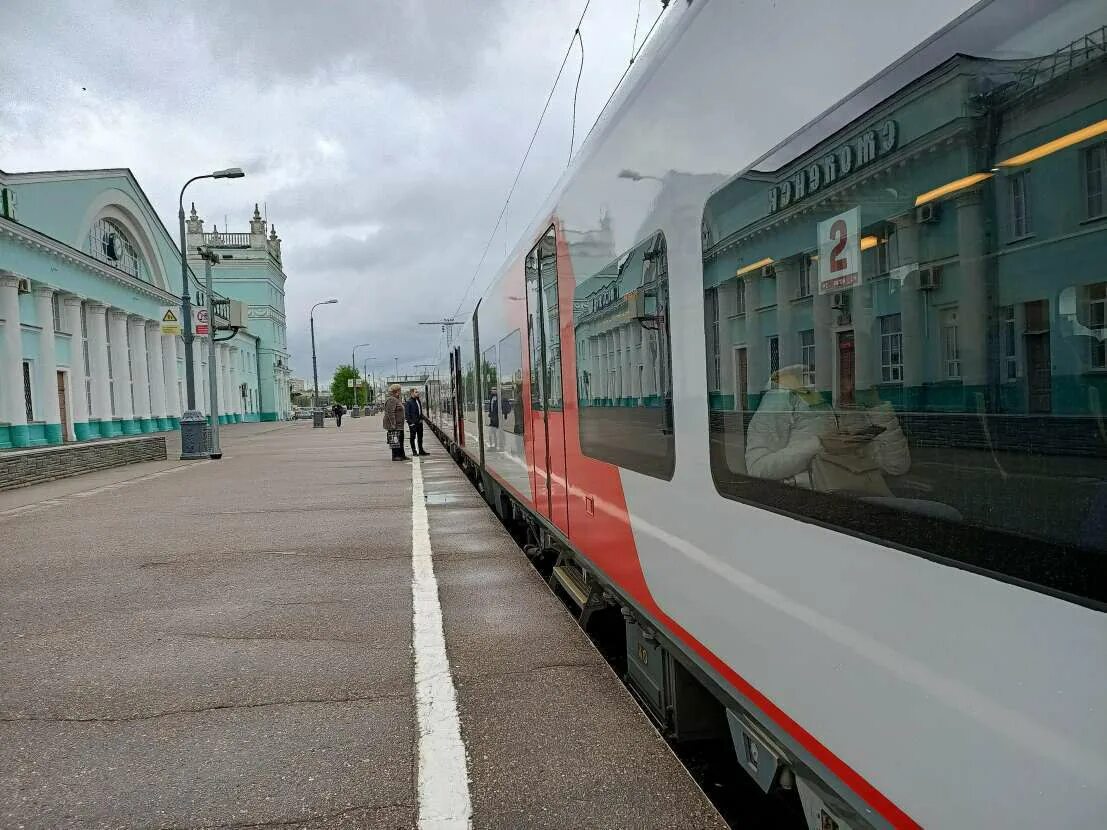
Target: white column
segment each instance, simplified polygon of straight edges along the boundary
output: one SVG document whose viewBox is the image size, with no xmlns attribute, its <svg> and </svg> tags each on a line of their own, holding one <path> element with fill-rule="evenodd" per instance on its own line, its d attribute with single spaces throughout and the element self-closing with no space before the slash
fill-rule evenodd
<svg viewBox="0 0 1107 830">
<path fill-rule="evenodd" d="M 55 332 L 53 313 L 53 303 L 54 289 L 45 286 L 35 287 L 34 294 L 37 320 L 40 328 L 39 345 L 39 354 L 36 366 L 38 393 L 35 399 L 36 417 L 47 425 L 47 440 L 53 442 L 62 440 L 60 433 L 61 416 L 57 388 L 57 370 Z M 52 436 L 51 425 L 59 428 Z"/>
<path fill-rule="evenodd" d="M 111 359 L 116 415 L 124 421 L 124 431 L 133 432 L 134 410 L 130 393 L 131 371 L 129 364 L 129 357 L 127 323 L 128 313 L 119 309 L 112 309 L 109 313 L 109 324 L 111 328 Z"/>
<path fill-rule="evenodd" d="M 984 210 L 981 190 L 977 188 L 956 198 L 961 287 L 958 312 L 959 316 L 958 342 L 961 360 L 963 384 L 967 387 L 983 387 L 987 380 L 987 295 L 985 258 L 986 254 Z"/>
<path fill-rule="evenodd" d="M 25 427 L 27 423 L 23 395 L 21 324 L 18 294 L 18 277 L 0 273 L 0 315 L 4 320 L 2 348 L 0 352 L 0 390 L 3 394 L 0 410 L 0 417 L 13 427 Z M 19 446 L 25 445 L 28 437 L 13 435 L 13 443 Z"/>
<path fill-rule="evenodd" d="M 111 396 L 108 363 L 108 350 L 106 338 L 106 306 L 96 302 L 85 302 L 90 370 L 91 406 L 90 418 L 105 423 L 110 423 L 112 418 L 111 409 Z M 102 429 L 99 434 L 104 434 Z"/>
<path fill-rule="evenodd" d="M 73 417 L 72 430 L 77 438 L 77 424 L 87 424 L 89 417 L 85 383 L 85 359 L 84 338 L 82 334 L 82 301 L 80 297 L 68 295 L 63 298 L 67 330 L 71 333 L 70 348 L 70 371 L 69 375 L 70 385 L 69 395 Z"/>
<path fill-rule="evenodd" d="M 918 289 L 918 271 L 914 270 L 900 283 L 900 313 L 901 317 L 903 376 L 902 380 L 906 406 L 909 410 L 916 408 L 919 402 L 918 398 L 924 379 L 924 357 L 927 346 L 923 324 L 923 306 L 925 298 Z M 899 266 L 917 265 L 919 260 L 919 229 L 912 211 L 895 219 Z"/>
<path fill-rule="evenodd" d="M 210 414 L 207 402 L 208 396 L 208 386 L 207 363 L 205 357 L 205 338 L 197 337 L 192 342 L 195 389 L 195 400 L 197 408 L 202 414 Z"/>
<path fill-rule="evenodd" d="M 794 258 L 777 263 L 776 268 L 776 313 L 780 364 L 781 368 L 799 364 L 799 335 L 795 329 L 792 304 L 798 272 L 798 261 Z"/>
<path fill-rule="evenodd" d="M 761 395 L 769 384 L 769 364 L 767 346 L 762 335 L 761 314 L 757 309 L 760 305 L 760 290 L 761 276 L 755 272 L 744 277 L 746 321 L 747 361 L 748 380 L 750 394 Z"/>
<path fill-rule="evenodd" d="M 131 351 L 131 360 L 133 380 L 134 417 L 146 422 L 143 425 L 144 431 L 150 431 L 151 406 L 145 319 L 137 316 L 128 317 L 128 332 Z"/>
<path fill-rule="evenodd" d="M 237 375 L 235 362 L 238 358 L 238 350 L 232 346 L 227 346 L 224 355 L 224 372 L 226 395 L 226 412 L 232 418 L 239 410 L 236 379 Z"/>
<path fill-rule="evenodd" d="M 220 416 L 226 416 L 230 411 L 228 398 L 227 369 L 227 347 L 216 343 L 211 359 L 215 360 L 217 407 Z"/>
<path fill-rule="evenodd" d="M 173 335 L 161 335 L 162 371 L 165 387 L 166 412 L 168 417 L 179 419 L 182 413 L 182 404 L 180 397 L 178 359 L 178 338 Z"/>
<path fill-rule="evenodd" d="M 152 418 L 162 421 L 168 416 L 166 389 L 166 376 L 164 372 L 164 360 L 162 350 L 162 339 L 160 333 L 160 327 L 158 321 L 147 321 L 143 328 L 147 358 L 146 362 L 150 388 L 151 410 L 150 414 Z M 162 428 L 159 422 L 158 429 Z"/>
</svg>

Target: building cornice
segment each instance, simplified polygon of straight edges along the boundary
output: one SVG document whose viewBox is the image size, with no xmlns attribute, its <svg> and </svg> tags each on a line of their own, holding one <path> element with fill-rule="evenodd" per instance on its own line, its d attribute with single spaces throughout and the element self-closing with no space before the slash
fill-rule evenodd
<svg viewBox="0 0 1107 830">
<path fill-rule="evenodd" d="M 167 304 L 179 304 L 179 297 L 100 262 L 90 255 L 35 230 L 8 219 L 0 217 L 0 236 L 7 237 L 31 249 L 47 253 L 94 274 L 109 281 L 120 285 L 154 300 Z"/>
</svg>

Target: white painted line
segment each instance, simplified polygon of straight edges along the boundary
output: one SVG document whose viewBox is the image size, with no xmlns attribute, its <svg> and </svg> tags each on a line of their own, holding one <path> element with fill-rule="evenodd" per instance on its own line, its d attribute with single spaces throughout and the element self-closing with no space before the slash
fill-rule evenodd
<svg viewBox="0 0 1107 830">
<path fill-rule="evenodd" d="M 415 658 L 415 689 L 419 735 L 418 760 L 418 827 L 422 830 L 468 830 L 471 826 L 471 809 L 465 748 L 461 738 L 455 691 L 446 652 L 441 609 L 433 567 L 428 518 L 425 502 L 420 460 L 416 456 L 412 464 L 413 647 Z"/>
</svg>

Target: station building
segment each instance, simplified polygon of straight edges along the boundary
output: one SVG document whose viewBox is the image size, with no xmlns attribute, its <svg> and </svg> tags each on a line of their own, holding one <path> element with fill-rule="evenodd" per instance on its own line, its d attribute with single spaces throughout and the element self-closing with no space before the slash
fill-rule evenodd
<svg viewBox="0 0 1107 830">
<path fill-rule="evenodd" d="M 803 384 L 835 407 L 889 402 L 901 413 L 978 413 L 1051 416 L 1052 428 L 1063 428 L 1066 417 L 1101 416 L 1107 401 L 1107 258 L 1107 29 L 1100 29 L 1053 55 L 1012 62 L 957 56 L 871 107 L 867 112 L 776 169 L 751 171 L 739 176 L 709 199 L 704 216 L 704 278 L 710 407 L 716 413 L 753 412 L 780 367 L 800 367 Z M 854 208 L 860 211 L 860 285 L 820 292 L 817 225 Z"/>
<path fill-rule="evenodd" d="M 128 169 L 0 174 L 0 448 L 36 446 L 177 429 L 185 401 L 183 339 L 160 331 L 166 309 L 179 310 L 180 252 L 136 180 Z M 267 260 L 251 266 L 245 279 L 228 278 L 248 270 L 219 266 L 216 324 L 231 324 L 230 316 L 242 316 L 242 326 L 210 354 L 205 338 L 194 341 L 197 407 L 208 413 L 208 360 L 218 366 L 221 421 L 276 420 L 288 412 L 287 355 L 284 338 L 283 289 L 279 239 L 272 233 L 266 237 L 258 216 L 251 225 L 250 250 L 264 249 Z M 193 262 L 195 301 L 202 301 L 203 270 Z"/>
</svg>

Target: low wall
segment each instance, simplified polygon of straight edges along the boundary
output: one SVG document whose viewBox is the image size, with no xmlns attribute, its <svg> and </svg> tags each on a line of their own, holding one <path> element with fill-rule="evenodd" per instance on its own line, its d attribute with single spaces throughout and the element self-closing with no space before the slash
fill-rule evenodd
<svg viewBox="0 0 1107 830">
<path fill-rule="evenodd" d="M 77 475 L 98 470 L 147 461 L 163 460 L 167 458 L 165 437 L 158 435 L 78 443 L 0 453 L 0 490 L 12 489 L 33 484 Z"/>
</svg>

